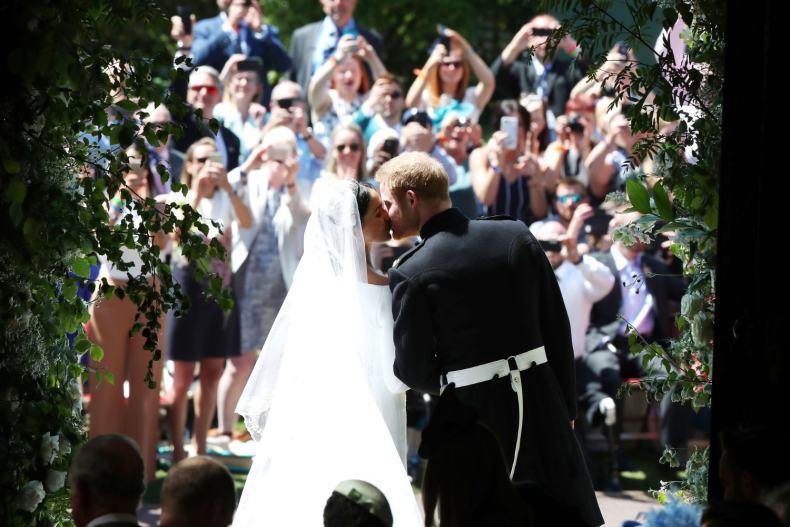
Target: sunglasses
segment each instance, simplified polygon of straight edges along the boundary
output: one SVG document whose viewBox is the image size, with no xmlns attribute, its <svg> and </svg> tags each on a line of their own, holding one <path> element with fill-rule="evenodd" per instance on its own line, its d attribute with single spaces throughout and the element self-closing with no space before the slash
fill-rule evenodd
<svg viewBox="0 0 790 527">
<path fill-rule="evenodd" d="M 558 203 L 565 203 L 570 200 L 573 203 L 578 203 L 583 199 L 583 195 L 580 193 L 576 193 L 571 195 L 561 196 L 556 197 Z"/>
<path fill-rule="evenodd" d="M 462 67 L 463 63 L 463 61 L 449 61 L 447 62 L 442 62 L 442 66 L 448 67 L 451 66 L 458 68 Z"/>
<path fill-rule="evenodd" d="M 204 164 L 210 159 L 207 157 L 202 157 L 200 158 L 195 158 L 194 162 L 200 164 Z"/>
<path fill-rule="evenodd" d="M 219 93 L 219 89 L 217 87 L 213 86 L 195 85 L 197 86 L 192 86 L 191 89 L 197 92 L 199 92 L 205 89 L 207 94 L 212 95 L 216 95 Z"/>
<path fill-rule="evenodd" d="M 394 100 L 399 99 L 404 95 L 399 91 L 394 91 L 389 94 L 389 96 Z"/>
<path fill-rule="evenodd" d="M 342 152 L 343 152 L 347 149 L 348 149 L 352 152 L 358 152 L 360 149 L 360 145 L 357 143 L 352 143 L 350 144 L 340 144 L 336 146 L 337 151 Z"/>
</svg>

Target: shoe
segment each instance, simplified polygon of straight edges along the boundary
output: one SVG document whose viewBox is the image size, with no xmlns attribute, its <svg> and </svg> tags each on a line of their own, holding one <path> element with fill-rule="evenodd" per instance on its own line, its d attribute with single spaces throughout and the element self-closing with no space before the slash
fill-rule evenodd
<svg viewBox="0 0 790 527">
<path fill-rule="evenodd" d="M 602 399 L 599 403 L 599 409 L 600 413 L 604 416 L 604 424 L 608 426 L 613 426 L 617 422 L 616 413 L 616 407 L 615 403 L 613 399 L 609 397 Z"/>
</svg>

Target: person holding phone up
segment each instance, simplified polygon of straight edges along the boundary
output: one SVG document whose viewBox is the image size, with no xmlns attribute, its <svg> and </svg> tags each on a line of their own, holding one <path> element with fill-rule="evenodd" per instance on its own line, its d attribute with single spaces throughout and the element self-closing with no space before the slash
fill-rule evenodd
<svg viewBox="0 0 790 527">
<path fill-rule="evenodd" d="M 468 103 L 474 106 L 474 112 L 468 117 L 477 122 L 482 111 L 493 95 L 496 83 L 493 73 L 461 34 L 439 25 L 440 38 L 427 61 L 411 86 L 406 97 L 406 108 L 416 107 L 430 110 L 451 104 L 454 99 L 459 103 Z M 469 87 L 470 69 L 473 71 L 479 82 L 476 86 Z"/>
<path fill-rule="evenodd" d="M 585 77 L 585 71 L 577 67 L 570 69 L 573 59 L 568 55 L 575 50 L 576 44 L 569 35 L 560 42 L 560 48 L 564 53 L 556 55 L 553 61 L 548 62 L 546 55 L 546 43 L 551 32 L 560 26 L 559 20 L 550 15 L 542 13 L 523 26 L 491 66 L 492 71 L 496 78 L 497 90 L 502 98 L 518 98 L 522 93 L 536 94 L 541 98 L 546 99 L 548 104 L 547 120 L 550 128 L 554 128 L 554 118 L 564 114 L 566 104 L 571 95 L 571 91 L 578 82 Z M 522 53 L 531 47 L 535 48 L 531 61 L 517 60 Z"/>
<path fill-rule="evenodd" d="M 234 224 L 231 257 L 231 286 L 236 304 L 227 325 L 236 327 L 240 333 L 240 355 L 230 357 L 219 382 L 217 403 L 219 431 L 211 443 L 220 444 L 232 441 L 238 418 L 235 408 L 256 362 L 256 352 L 262 348 L 292 282 L 302 251 L 302 234 L 310 215 L 296 180 L 300 167 L 296 157 L 297 138 L 292 130 L 282 125 L 270 130 L 244 163 L 228 174 L 228 181 L 238 192 L 240 198 L 250 211 L 253 223 L 248 227 Z"/>
<path fill-rule="evenodd" d="M 471 155 L 469 164 L 472 175 L 472 184 L 476 194 L 484 208 L 486 216 L 509 215 L 528 225 L 534 221 L 545 217 L 547 209 L 544 174 L 545 169 L 538 153 L 539 143 L 527 131 L 530 125 L 529 112 L 515 100 L 505 100 L 494 114 L 493 125 L 501 130 L 494 133 L 487 146 L 474 150 Z"/>
<path fill-rule="evenodd" d="M 337 125 L 350 123 L 362 106 L 367 97 L 372 83 L 388 72 L 374 49 L 363 36 L 350 33 L 341 38 L 332 57 L 320 66 L 311 80 L 308 92 L 308 98 L 315 130 L 320 134 L 330 136 Z M 365 63 L 369 66 L 373 79 L 369 78 L 365 68 Z"/>
<path fill-rule="evenodd" d="M 217 388 L 226 358 L 239 355 L 238 332 L 225 325 L 225 314 L 216 302 L 205 300 L 204 296 L 215 274 L 222 278 L 224 288 L 231 285 L 230 251 L 231 247 L 231 234 L 235 228 L 250 228 L 253 224 L 251 213 L 229 181 L 214 139 L 202 137 L 187 150 L 181 181 L 190 188 L 186 196 L 176 193 L 160 196 L 156 200 L 170 204 L 188 205 L 200 213 L 209 229 L 204 236 L 206 243 L 215 238 L 229 251 L 224 262 L 217 258 L 204 257 L 188 260 L 182 253 L 177 232 L 170 235 L 174 239 L 171 269 L 173 278 L 190 297 L 191 305 L 188 312 L 176 317 L 173 309 L 168 314 L 168 329 L 165 341 L 166 359 L 174 361 L 173 384 L 168 395 L 172 405 L 170 414 L 172 437 L 174 446 L 173 463 L 186 457 L 183 442 L 183 436 L 187 415 L 187 395 L 194 379 L 195 363 L 200 362 L 200 387 L 194 398 L 195 417 L 192 451 L 199 455 L 206 455 L 206 438 L 216 408 Z M 222 227 L 221 231 L 212 225 L 210 220 L 218 221 Z M 194 274 L 199 269 L 205 274 L 199 280 Z"/>
</svg>

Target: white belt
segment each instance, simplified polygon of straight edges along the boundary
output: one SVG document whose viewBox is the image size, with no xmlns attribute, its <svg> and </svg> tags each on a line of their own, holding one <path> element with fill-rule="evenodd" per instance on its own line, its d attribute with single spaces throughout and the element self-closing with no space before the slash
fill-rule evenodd
<svg viewBox="0 0 790 527">
<path fill-rule="evenodd" d="M 534 365 L 539 365 L 547 362 L 545 348 L 542 346 L 516 356 L 512 356 L 505 359 L 462 370 L 446 373 L 440 377 L 442 382 L 441 391 L 452 382 L 457 388 L 464 387 L 489 381 L 495 377 L 501 378 L 509 375 L 511 379 L 511 387 L 517 393 L 519 408 L 519 420 L 518 433 L 513 464 L 510 475 L 510 480 L 514 476 L 520 445 L 523 422 L 523 396 L 520 372 L 530 368 Z M 511 369 L 509 359 L 514 359 L 517 369 Z"/>
</svg>

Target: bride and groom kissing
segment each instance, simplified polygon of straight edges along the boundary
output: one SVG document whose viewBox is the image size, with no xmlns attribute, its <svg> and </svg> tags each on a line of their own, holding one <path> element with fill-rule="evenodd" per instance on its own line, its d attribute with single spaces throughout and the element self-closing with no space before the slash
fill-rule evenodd
<svg viewBox="0 0 790 527">
<path fill-rule="evenodd" d="M 584 522 L 594 527 L 603 523 L 587 470 L 571 427 L 576 415 L 574 360 L 568 319 L 554 273 L 540 246 L 524 224 L 505 216 L 470 220 L 450 204 L 449 181 L 441 163 L 420 152 L 400 155 L 381 167 L 376 176 L 382 193 L 353 181 L 338 181 L 310 218 L 305 233 L 305 250 L 291 287 L 237 407 L 258 447 L 233 526 L 272 525 L 321 526 L 323 507 L 338 482 L 353 479 L 366 481 L 378 487 L 388 499 L 396 527 L 423 524 L 406 471 L 406 389 L 438 394 L 453 383 L 458 401 L 471 407 L 500 440 L 513 481 L 537 481 L 579 513 Z M 370 246 L 390 240 L 390 231 L 396 239 L 419 236 L 422 241 L 398 259 L 386 277 L 372 268 Z"/>
</svg>

